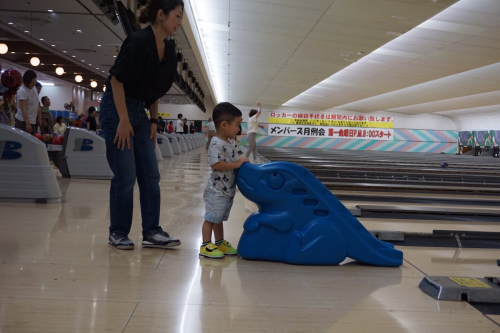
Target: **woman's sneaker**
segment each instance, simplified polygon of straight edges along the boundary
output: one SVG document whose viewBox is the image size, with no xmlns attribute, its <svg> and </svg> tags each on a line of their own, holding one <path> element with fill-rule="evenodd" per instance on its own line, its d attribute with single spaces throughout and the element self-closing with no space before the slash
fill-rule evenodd
<svg viewBox="0 0 500 333">
<path fill-rule="evenodd" d="M 160 228 L 158 232 L 156 233 L 145 236 L 143 236 L 142 246 L 148 248 L 167 248 L 177 246 L 181 244 L 180 240 L 170 237 L 168 233 L 164 231 Z"/>
<path fill-rule="evenodd" d="M 218 249 L 219 250 L 226 255 L 237 255 L 237 249 L 231 246 L 231 244 L 225 240 L 223 240 L 221 244 L 217 245 L 216 245 Z"/>
<path fill-rule="evenodd" d="M 134 243 L 126 236 L 119 235 L 115 233 L 113 233 L 109 235 L 109 239 L 108 241 L 110 245 L 118 249 L 123 250 L 133 250 L 134 248 Z"/>
<path fill-rule="evenodd" d="M 199 255 L 204 257 L 211 258 L 222 258 L 224 257 L 224 253 L 219 250 L 212 242 L 210 242 L 204 246 L 203 245 L 200 247 L 200 251 Z"/>
</svg>

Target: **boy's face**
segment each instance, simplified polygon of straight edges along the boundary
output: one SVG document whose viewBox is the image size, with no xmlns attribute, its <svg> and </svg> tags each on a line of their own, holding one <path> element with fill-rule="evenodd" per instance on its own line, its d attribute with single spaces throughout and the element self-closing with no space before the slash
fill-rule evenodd
<svg viewBox="0 0 500 333">
<path fill-rule="evenodd" d="M 231 138 L 235 138 L 239 130 L 239 126 L 241 125 L 242 121 L 242 116 L 240 116 L 229 122 L 223 121 L 221 124 L 221 131 L 226 137 Z"/>
</svg>

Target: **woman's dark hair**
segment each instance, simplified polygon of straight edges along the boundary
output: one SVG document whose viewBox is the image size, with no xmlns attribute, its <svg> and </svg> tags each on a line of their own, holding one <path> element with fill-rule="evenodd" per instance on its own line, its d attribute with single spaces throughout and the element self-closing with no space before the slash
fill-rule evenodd
<svg viewBox="0 0 500 333">
<path fill-rule="evenodd" d="M 139 10 L 140 14 L 138 19 L 141 24 L 149 23 L 154 24 L 156 20 L 159 10 L 163 10 L 164 14 L 167 15 L 171 12 L 170 11 L 180 6 L 184 9 L 184 2 L 181 0 L 148 0 L 146 6 L 141 7 Z"/>
<path fill-rule="evenodd" d="M 56 121 L 58 123 L 60 123 L 62 121 L 63 117 L 61 116 L 57 116 Z"/>
<path fill-rule="evenodd" d="M 23 78 L 23 83 L 26 87 L 27 86 L 32 82 L 32 80 L 37 78 L 36 72 L 32 70 L 28 70 L 24 73 Z"/>
<path fill-rule="evenodd" d="M 254 109 L 251 109 L 249 113 L 249 117 L 252 117 L 258 113 L 258 111 Z"/>
<path fill-rule="evenodd" d="M 94 106 L 90 106 L 88 109 L 88 114 L 92 114 L 95 110 L 96 112 L 96 108 Z"/>
</svg>

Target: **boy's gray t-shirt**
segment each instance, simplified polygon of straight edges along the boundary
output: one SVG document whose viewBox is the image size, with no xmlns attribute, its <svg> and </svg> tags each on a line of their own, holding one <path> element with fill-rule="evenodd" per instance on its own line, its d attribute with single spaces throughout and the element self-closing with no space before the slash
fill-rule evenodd
<svg viewBox="0 0 500 333">
<path fill-rule="evenodd" d="M 220 171 L 212 168 L 212 172 L 209 177 L 207 182 L 206 189 L 214 192 L 219 195 L 234 197 L 235 193 L 236 185 L 236 169 Z M 211 141 L 208 153 L 208 162 L 210 166 L 222 161 L 229 162 L 236 162 L 238 158 L 236 154 L 237 150 L 235 143 L 228 143 L 218 137 L 214 136 Z"/>
</svg>

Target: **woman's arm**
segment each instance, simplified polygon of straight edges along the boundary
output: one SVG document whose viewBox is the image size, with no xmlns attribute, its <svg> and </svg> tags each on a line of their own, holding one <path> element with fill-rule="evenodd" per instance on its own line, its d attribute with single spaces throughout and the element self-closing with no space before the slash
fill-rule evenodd
<svg viewBox="0 0 500 333">
<path fill-rule="evenodd" d="M 134 136 L 134 132 L 129 120 L 127 108 L 126 109 L 125 94 L 122 82 L 120 82 L 113 76 L 111 80 L 111 84 L 113 93 L 113 97 L 120 121 L 119 123 L 114 141 L 114 143 L 117 143 L 117 148 L 123 151 L 125 148 L 125 144 L 130 150 L 130 135 Z"/>
</svg>

